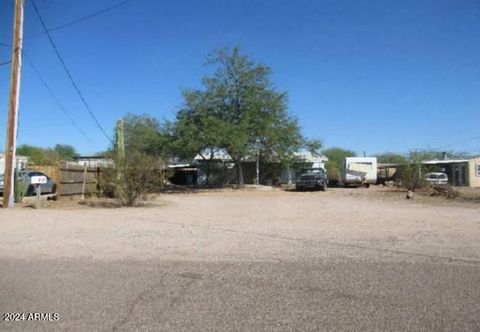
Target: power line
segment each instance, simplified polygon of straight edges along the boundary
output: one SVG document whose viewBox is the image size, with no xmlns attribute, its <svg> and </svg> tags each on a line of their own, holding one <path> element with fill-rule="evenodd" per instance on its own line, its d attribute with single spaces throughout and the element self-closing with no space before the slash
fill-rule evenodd
<svg viewBox="0 0 480 332">
<path fill-rule="evenodd" d="M 47 28 L 47 31 L 45 31 L 35 33 L 25 36 L 24 39 L 40 36 L 47 33 L 47 32 L 51 32 L 63 29 L 82 22 L 102 15 L 126 4 L 134 0 L 125 0 L 104 8 L 100 10 L 84 16 L 69 22 L 67 22 L 51 28 Z M 10 47 L 12 46 L 6 43 L 0 42 L 0 46 Z"/>
<path fill-rule="evenodd" d="M 105 8 L 98 11 L 72 21 L 47 29 L 49 33 L 50 32 L 51 32 L 63 29 L 84 21 L 87 20 L 91 19 L 106 13 L 117 8 L 130 2 L 134 0 L 125 0 Z M 33 34 L 27 36 L 27 38 L 34 37 L 45 34 L 47 32 L 43 31 L 45 32 L 40 32 Z"/>
<path fill-rule="evenodd" d="M 0 62 L 0 66 L 9 64 L 13 61 L 9 60 L 8 61 L 2 62 Z"/>
<path fill-rule="evenodd" d="M 65 108 L 61 103 L 58 98 L 42 76 L 38 70 L 33 64 L 31 60 L 27 57 L 25 53 L 24 54 L 24 55 L 29 65 L 33 70 L 46 89 L 54 100 L 57 105 L 62 111 L 69 119 L 72 124 L 87 140 L 93 144 L 93 142 L 81 127 L 79 126 L 71 115 Z"/>
<path fill-rule="evenodd" d="M 454 142 L 450 144 L 446 145 L 440 147 L 440 149 L 454 146 L 460 144 L 475 140 L 480 139 L 480 135 L 477 135 L 469 138 Z"/>
<path fill-rule="evenodd" d="M 43 28 L 47 36 L 49 41 L 55 52 L 64 70 L 81 100 L 85 107 L 97 126 L 102 132 L 107 139 L 113 144 L 113 141 L 99 122 L 97 118 L 93 112 L 72 76 L 56 45 L 53 40 L 39 11 L 36 5 L 34 0 L 30 0 L 33 6 Z"/>
</svg>

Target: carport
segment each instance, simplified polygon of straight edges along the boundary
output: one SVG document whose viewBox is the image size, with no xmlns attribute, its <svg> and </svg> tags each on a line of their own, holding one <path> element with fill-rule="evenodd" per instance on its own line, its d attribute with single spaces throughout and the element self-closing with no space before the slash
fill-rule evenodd
<svg viewBox="0 0 480 332">
<path fill-rule="evenodd" d="M 436 166 L 440 172 L 446 173 L 448 177 L 450 184 L 454 186 L 468 186 L 468 159 L 459 159 L 457 160 L 437 160 L 425 161 L 421 164 Z"/>
</svg>

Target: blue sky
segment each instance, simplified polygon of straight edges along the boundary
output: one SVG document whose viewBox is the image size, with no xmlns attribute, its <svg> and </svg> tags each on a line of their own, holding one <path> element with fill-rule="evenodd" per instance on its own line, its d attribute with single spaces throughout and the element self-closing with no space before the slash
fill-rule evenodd
<svg viewBox="0 0 480 332">
<path fill-rule="evenodd" d="M 256 61 L 269 65 L 273 70 L 272 78 L 278 90 L 288 92 L 290 112 L 298 117 L 305 136 L 322 139 L 326 146 L 339 146 L 370 154 L 388 151 L 405 152 L 411 149 L 432 148 L 452 149 L 480 153 L 480 138 L 471 138 L 479 135 L 480 111 L 480 2 L 476 0 L 327 1 L 241 0 L 134 0 L 103 15 L 51 33 L 53 38 L 84 95 L 103 126 L 110 133 L 117 118 L 128 112 L 145 113 L 170 120 L 182 102 L 181 89 L 199 87 L 200 78 L 211 70 L 203 65 L 207 55 L 218 48 L 238 45 Z M 109 143 L 95 125 L 72 88 L 45 35 L 24 39 L 24 50 L 65 107 L 93 141 L 88 142 L 59 109 L 27 63 L 23 65 L 20 110 L 19 142 L 49 147 L 57 143 L 72 144 L 84 155 L 106 149 Z M 35 0 L 49 28 L 60 25 L 114 4 L 120 0 Z M 0 146 L 4 146 L 10 67 L 0 66 Z M 13 0 L 5 0 L 0 2 L 0 42 L 11 43 Z M 43 31 L 30 2 L 25 0 L 25 36 Z M 11 49 L 0 46 L 0 62 L 9 58 Z"/>
</svg>

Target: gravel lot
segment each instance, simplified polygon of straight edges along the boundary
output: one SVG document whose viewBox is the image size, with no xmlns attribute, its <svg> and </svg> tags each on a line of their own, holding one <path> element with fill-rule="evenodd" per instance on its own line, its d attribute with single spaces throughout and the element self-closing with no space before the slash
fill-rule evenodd
<svg viewBox="0 0 480 332">
<path fill-rule="evenodd" d="M 154 200 L 150 206 L 141 208 L 104 209 L 65 204 L 60 209 L 42 209 L 18 208 L 0 211 L 0 288 L 0 312 L 59 312 L 59 322 L 0 322 L 0 329 L 24 330 L 28 329 L 95 330 L 296 330 L 480 330 L 480 204 L 456 202 L 440 198 L 418 198 L 408 202 L 401 194 L 388 189 L 371 188 L 367 189 L 333 189 L 326 192 L 291 192 L 280 190 L 221 190 L 163 194 Z"/>
</svg>

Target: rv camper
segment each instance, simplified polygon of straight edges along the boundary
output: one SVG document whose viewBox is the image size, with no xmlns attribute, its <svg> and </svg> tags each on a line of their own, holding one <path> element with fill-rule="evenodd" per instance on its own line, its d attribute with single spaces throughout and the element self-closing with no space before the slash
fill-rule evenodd
<svg viewBox="0 0 480 332">
<path fill-rule="evenodd" d="M 369 187 L 370 184 L 375 184 L 377 180 L 377 157 L 346 157 L 344 163 L 342 173 L 342 181 L 345 186 L 364 186 Z"/>
</svg>

